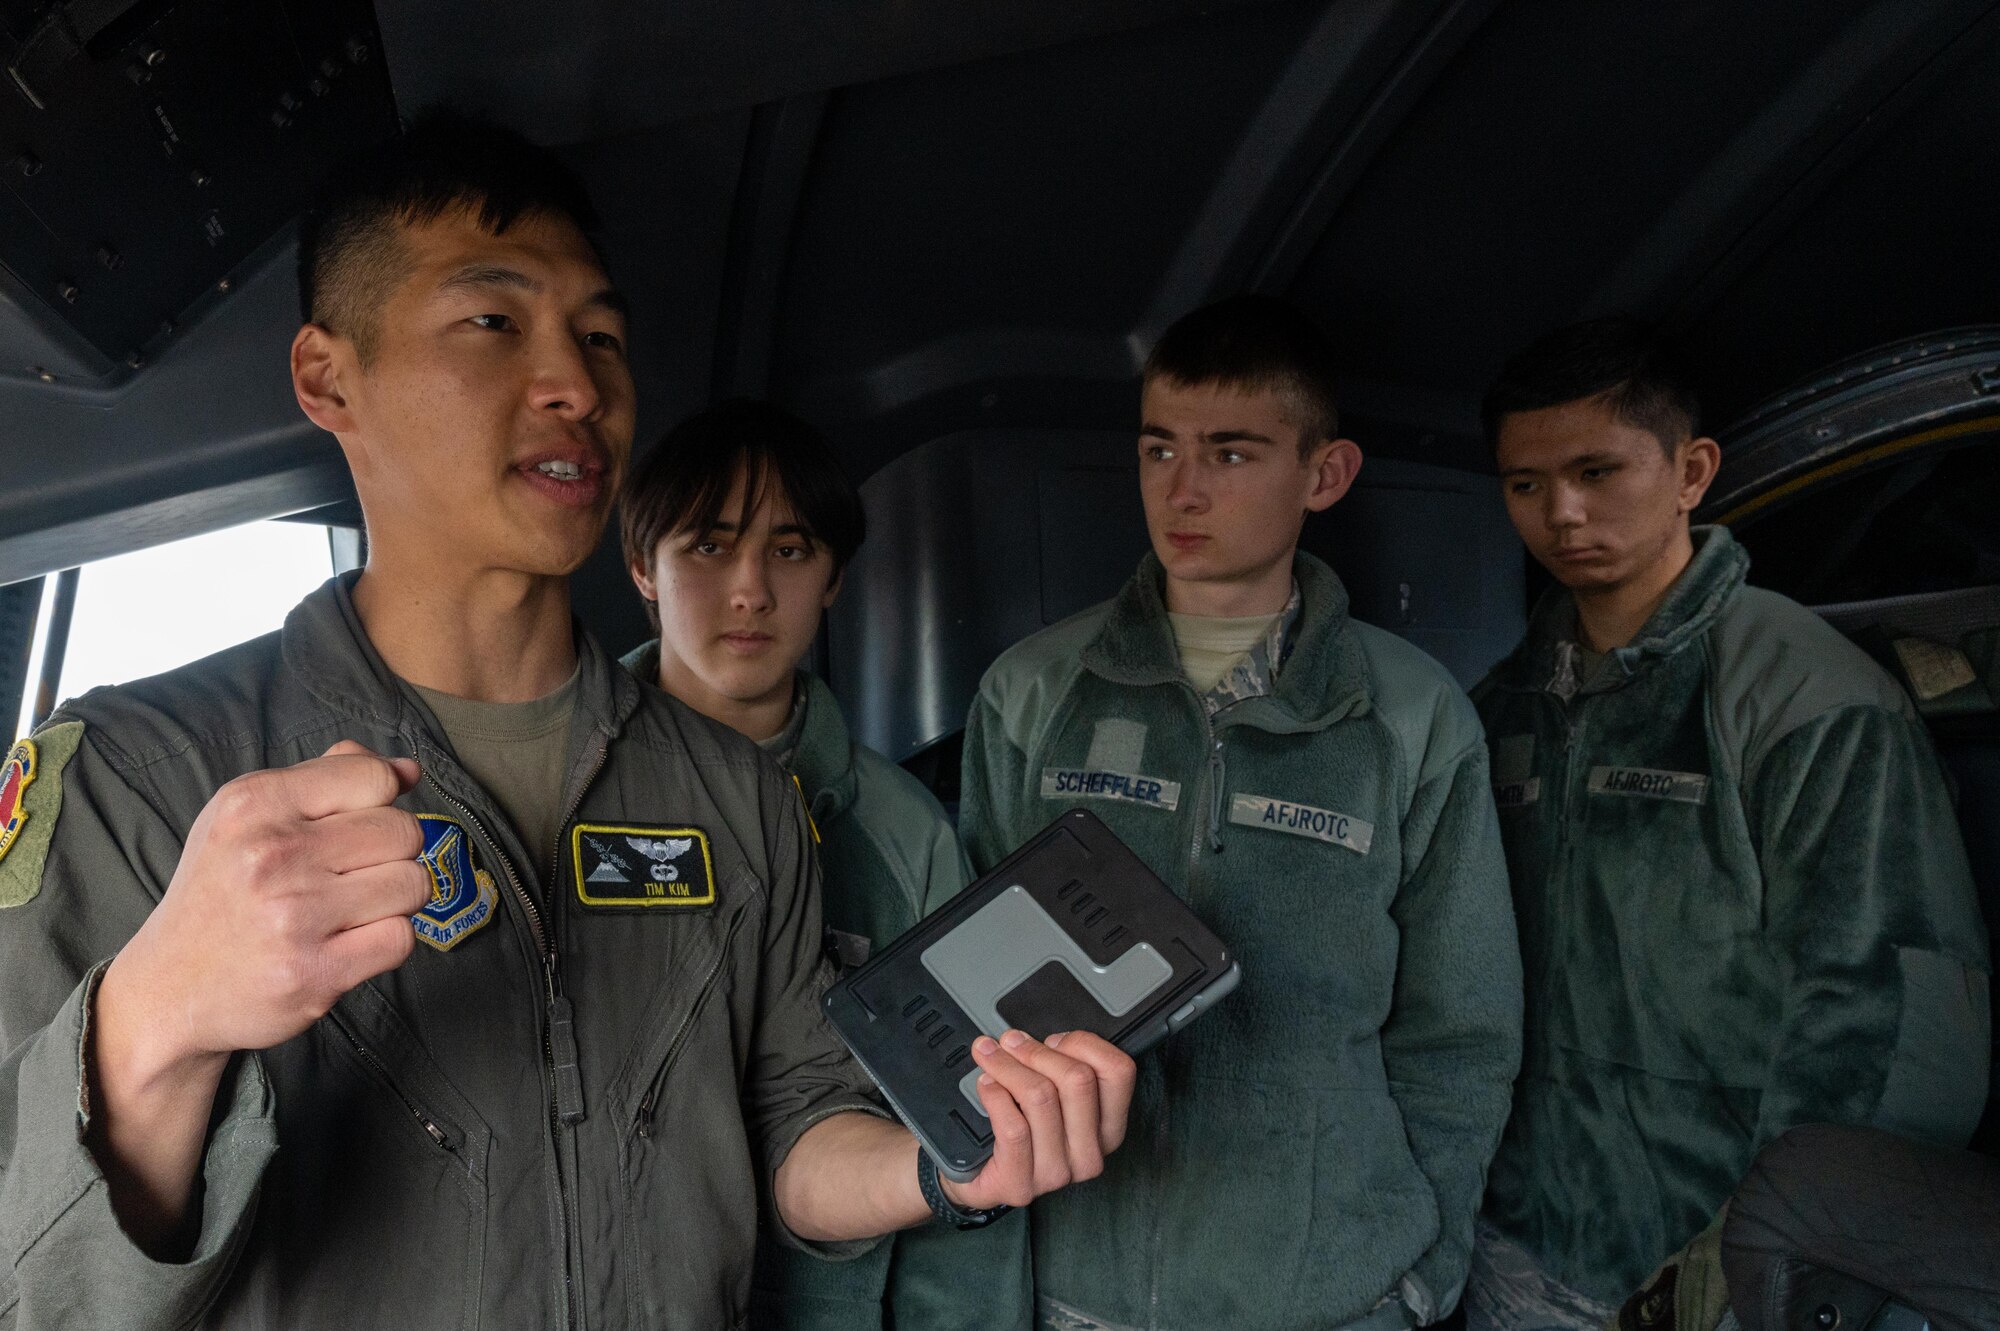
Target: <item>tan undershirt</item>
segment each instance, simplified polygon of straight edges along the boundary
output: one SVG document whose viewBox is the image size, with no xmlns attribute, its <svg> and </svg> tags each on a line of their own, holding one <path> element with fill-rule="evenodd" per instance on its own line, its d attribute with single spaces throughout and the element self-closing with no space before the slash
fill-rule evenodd
<svg viewBox="0 0 2000 1331">
<path fill-rule="evenodd" d="M 1214 688 L 1235 663 L 1246 656 L 1272 629 L 1283 611 L 1273 614 L 1244 617 L 1208 617 L 1169 612 L 1168 616 L 1184 672 L 1198 694 L 1205 694 Z"/>
<path fill-rule="evenodd" d="M 413 685 L 437 719 L 461 765 L 499 806 L 533 859 L 536 875 L 546 875 L 564 811 L 559 807 L 570 723 L 575 710 L 580 665 L 565 684 L 546 696 L 523 703 L 492 703 L 462 698 Z"/>
</svg>

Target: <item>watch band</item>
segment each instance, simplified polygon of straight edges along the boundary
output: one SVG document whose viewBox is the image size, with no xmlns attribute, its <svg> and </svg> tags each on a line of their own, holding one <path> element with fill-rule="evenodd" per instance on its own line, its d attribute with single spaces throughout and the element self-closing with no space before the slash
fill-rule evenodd
<svg viewBox="0 0 2000 1331">
<path fill-rule="evenodd" d="M 956 1206 L 943 1192 L 936 1164 L 920 1144 L 918 1151 L 917 1171 L 920 1191 L 935 1218 L 960 1230 L 983 1228 L 1007 1213 L 1012 1207 L 1002 1206 L 985 1209 L 966 1209 Z"/>
</svg>

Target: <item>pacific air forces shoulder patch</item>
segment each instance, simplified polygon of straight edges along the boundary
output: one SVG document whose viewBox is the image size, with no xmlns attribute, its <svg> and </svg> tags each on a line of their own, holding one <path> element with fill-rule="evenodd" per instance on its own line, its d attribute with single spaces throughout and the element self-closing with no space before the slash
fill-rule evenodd
<svg viewBox="0 0 2000 1331">
<path fill-rule="evenodd" d="M 80 744 L 84 728 L 82 722 L 67 722 L 45 728 L 34 737 L 17 742 L 0 766 L 0 908 L 22 906 L 38 896 L 63 793 L 60 773 Z"/>
<path fill-rule="evenodd" d="M 475 866 L 466 830 L 456 819 L 439 815 L 417 814 L 424 836 L 424 848 L 419 858 L 431 877 L 431 901 L 412 918 L 418 938 L 439 951 L 448 951 L 493 919 L 499 895 L 492 874 Z"/>
<path fill-rule="evenodd" d="M 578 899 L 585 907 L 697 910 L 711 907 L 717 902 L 714 869 L 708 838 L 700 829 L 685 827 L 651 827 L 578 823 L 571 830 L 573 875 Z"/>
</svg>

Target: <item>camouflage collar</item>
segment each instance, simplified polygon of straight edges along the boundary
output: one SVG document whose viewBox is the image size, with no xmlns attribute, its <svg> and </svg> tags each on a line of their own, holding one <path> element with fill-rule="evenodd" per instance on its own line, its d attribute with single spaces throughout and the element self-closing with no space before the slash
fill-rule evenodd
<svg viewBox="0 0 2000 1331">
<path fill-rule="evenodd" d="M 1276 664 L 1280 669 L 1264 671 L 1262 690 L 1231 705 L 1229 720 L 1279 734 L 1320 728 L 1368 708 L 1370 695 L 1367 667 L 1348 616 L 1348 595 L 1331 568 L 1302 550 L 1295 555 L 1292 578 L 1299 597 L 1295 613 L 1280 618 Z M 1105 609 L 1102 627 L 1082 651 L 1081 666 L 1111 683 L 1133 686 L 1170 686 L 1189 689 L 1163 602 L 1164 573 L 1155 555 L 1146 553 L 1136 574 Z"/>
<path fill-rule="evenodd" d="M 1202 698 L 1204 709 L 1212 717 L 1225 708 L 1252 698 L 1274 693 L 1276 678 L 1287 658 L 1300 613 L 1302 597 L 1295 577 L 1286 605 L 1263 638 L 1242 658 L 1236 662 Z"/>
</svg>

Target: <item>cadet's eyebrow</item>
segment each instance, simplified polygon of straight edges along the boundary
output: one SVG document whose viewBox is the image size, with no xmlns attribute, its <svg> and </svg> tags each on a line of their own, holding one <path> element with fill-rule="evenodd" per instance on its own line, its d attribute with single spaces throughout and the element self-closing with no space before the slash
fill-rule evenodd
<svg viewBox="0 0 2000 1331">
<path fill-rule="evenodd" d="M 622 292 L 614 288 L 606 287 L 595 292 L 587 299 L 586 304 L 606 309 L 623 317 L 630 318 L 630 303 Z"/>
<path fill-rule="evenodd" d="M 1175 437 L 1173 433 L 1165 427 L 1150 422 L 1143 423 L 1139 432 L 1142 437 L 1148 437 L 1171 440 Z"/>
<path fill-rule="evenodd" d="M 1203 438 L 1209 443 L 1225 443 L 1248 442 L 1270 444 L 1275 442 L 1267 436 L 1248 430 L 1223 430 L 1210 433 Z"/>
</svg>

